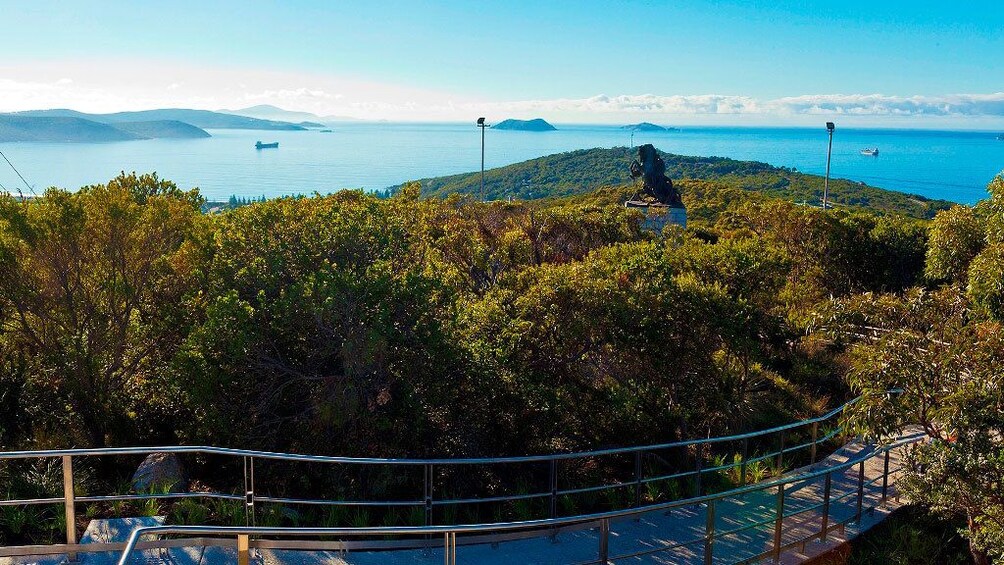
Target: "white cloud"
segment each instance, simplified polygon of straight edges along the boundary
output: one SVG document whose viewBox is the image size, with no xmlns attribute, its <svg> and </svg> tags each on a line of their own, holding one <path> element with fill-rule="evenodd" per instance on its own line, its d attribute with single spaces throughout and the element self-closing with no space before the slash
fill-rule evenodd
<svg viewBox="0 0 1004 565">
<path fill-rule="evenodd" d="M 322 89 L 315 89 L 304 87 L 294 89 L 270 89 L 255 93 L 249 93 L 244 96 L 245 100 L 251 102 L 265 101 L 276 102 L 280 101 L 295 102 L 300 102 L 306 100 L 333 100 L 343 97 L 339 94 L 330 93 Z"/>
<path fill-rule="evenodd" d="M 535 100 L 489 104 L 480 107 L 519 112 L 563 112 L 609 114 L 657 114 L 674 116 L 751 114 L 756 115 L 813 115 L 981 117 L 1004 117 L 1004 92 L 988 94 L 960 94 L 940 96 L 887 96 L 879 94 L 842 94 L 808 95 L 761 100 L 746 96 L 718 95 L 682 95 L 662 96 L 649 94 L 610 96 L 602 95 L 581 99 Z"/>
<path fill-rule="evenodd" d="M 859 95 L 809 95 L 782 98 L 771 101 L 770 108 L 775 111 L 787 113 L 884 116 L 995 117 L 1004 116 L 1004 92 L 987 94 L 958 94 L 938 96 L 887 96 L 879 94 Z"/>
<path fill-rule="evenodd" d="M 536 100 L 498 103 L 491 106 L 499 110 L 524 111 L 548 111 L 602 113 L 650 113 L 676 115 L 697 114 L 729 114 L 754 113 L 759 111 L 759 104 L 754 98 L 744 96 L 709 95 L 684 95 L 662 96 L 650 94 L 613 96 L 601 95 L 583 99 Z"/>
<path fill-rule="evenodd" d="M 816 94 L 766 99 L 737 95 L 710 94 L 690 95 L 627 94 L 571 98 L 501 101 L 478 100 L 446 92 L 331 75 L 185 65 L 167 62 L 125 60 L 96 63 L 89 61 L 35 62 L 31 64 L 0 64 L 0 106 L 0 111 L 66 107 L 88 112 L 107 112 L 161 107 L 230 108 L 269 103 L 291 110 L 372 119 L 407 120 L 467 120 L 482 114 L 492 119 L 542 117 L 555 122 L 621 123 L 640 120 L 682 124 L 757 124 L 776 125 L 814 123 L 824 116 L 840 118 L 845 124 L 931 126 L 1004 126 L 1004 93 L 899 96 L 878 94 Z"/>
</svg>

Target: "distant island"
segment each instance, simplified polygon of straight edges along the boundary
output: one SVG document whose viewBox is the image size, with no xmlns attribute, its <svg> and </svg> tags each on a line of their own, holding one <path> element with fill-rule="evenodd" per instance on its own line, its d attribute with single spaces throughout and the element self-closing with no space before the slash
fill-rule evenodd
<svg viewBox="0 0 1004 565">
<path fill-rule="evenodd" d="M 0 114 L 0 142 L 104 142 L 162 138 L 189 139 L 210 137 L 209 133 L 193 125 L 173 120 L 165 120 L 126 122 L 110 124 L 73 116 L 36 116 L 12 114 Z"/>
<path fill-rule="evenodd" d="M 674 127 L 665 127 L 647 122 L 641 122 L 641 123 L 622 126 L 621 129 L 636 131 L 646 131 L 650 132 L 657 131 L 678 131 L 678 129 Z"/>
<path fill-rule="evenodd" d="M 541 132 L 544 131 L 555 131 L 557 128 L 541 118 L 527 120 L 507 119 L 491 127 L 492 129 Z"/>
</svg>

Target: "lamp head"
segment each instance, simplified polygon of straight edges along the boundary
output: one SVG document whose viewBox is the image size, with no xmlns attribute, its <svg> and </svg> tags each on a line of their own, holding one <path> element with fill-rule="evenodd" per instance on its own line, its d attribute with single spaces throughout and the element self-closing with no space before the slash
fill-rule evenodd
<svg viewBox="0 0 1004 565">
<path fill-rule="evenodd" d="M 834 131 L 835 127 L 834 123 L 832 122 L 826 122 L 826 129 L 831 132 Z"/>
<path fill-rule="evenodd" d="M 485 124 L 485 117 L 479 117 L 477 120 L 477 125 L 480 126 L 484 126 Z"/>
</svg>

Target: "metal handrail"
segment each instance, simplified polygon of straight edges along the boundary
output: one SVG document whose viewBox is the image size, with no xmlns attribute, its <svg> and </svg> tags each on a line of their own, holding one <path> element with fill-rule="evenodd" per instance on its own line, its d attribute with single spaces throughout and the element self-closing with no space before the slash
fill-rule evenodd
<svg viewBox="0 0 1004 565">
<path fill-rule="evenodd" d="M 330 456 L 297 454 L 212 446 L 162 446 L 140 447 L 84 448 L 0 452 L 0 459 L 49 458 L 67 456 L 143 455 L 153 453 L 196 453 L 320 463 L 412 465 L 468 465 L 521 463 L 584 458 L 647 451 L 655 451 L 699 445 L 736 441 L 756 438 L 827 421 L 860 400 L 859 396 L 820 416 L 766 429 L 733 435 L 655 444 L 586 451 L 524 456 L 510 456 L 483 458 L 385 458 Z"/>
<path fill-rule="evenodd" d="M 284 528 L 280 527 L 151 526 L 134 529 L 119 559 L 118 565 L 125 565 L 143 535 L 179 535 L 324 537 L 343 536 L 412 536 L 442 534 L 446 536 L 446 551 L 450 550 L 451 536 L 460 533 L 497 534 L 502 532 L 548 530 L 577 525 L 599 526 L 602 532 L 600 546 L 604 547 L 610 521 L 689 506 L 711 505 L 722 500 L 739 497 L 754 492 L 768 491 L 778 487 L 783 502 L 784 486 L 807 481 L 826 476 L 828 485 L 833 474 L 858 466 L 862 469 L 865 462 L 882 454 L 887 458 L 882 480 L 901 469 L 888 470 L 888 459 L 890 450 L 921 441 L 925 434 L 916 433 L 879 447 L 875 451 L 827 468 L 746 486 L 719 493 L 628 509 L 568 517 L 500 523 L 430 526 L 368 527 L 357 528 L 343 527 Z M 761 526 L 806 512 L 813 508 L 785 514 L 781 506 L 776 518 L 749 527 Z M 815 533 L 794 542 L 795 544 L 818 537 L 828 531 L 824 520 L 822 533 Z M 706 536 L 689 541 L 671 545 L 675 547 L 708 541 Z M 602 550 L 600 563 L 629 556 L 604 556 Z M 850 493 L 830 499 L 828 486 L 825 501 L 837 500 L 856 493 Z M 861 505 L 863 482 L 859 482 L 857 494 Z M 750 528 L 742 527 L 735 531 L 721 532 L 722 537 Z M 868 485 L 874 484 L 878 479 L 870 479 Z M 452 542 L 455 551 L 455 537 Z M 781 546 L 775 545 L 776 552 Z"/>
<path fill-rule="evenodd" d="M 557 518 L 557 497 L 612 489 L 635 488 L 633 507 L 642 506 L 641 492 L 642 486 L 658 481 L 692 477 L 695 496 L 702 494 L 701 478 L 707 474 L 729 469 L 741 469 L 741 484 L 746 485 L 746 467 L 752 463 L 776 457 L 780 468 L 781 458 L 794 450 L 811 448 L 811 462 L 815 462 L 817 448 L 842 431 L 839 425 L 827 433 L 819 434 L 819 424 L 830 420 L 858 401 L 858 397 L 820 416 L 767 429 L 733 435 L 649 445 L 541 455 L 488 458 L 432 458 L 428 459 L 366 458 L 292 454 L 209 446 L 178 446 L 65 449 L 0 452 L 0 461 L 40 458 L 62 458 L 64 494 L 63 498 L 41 498 L 14 500 L 0 500 L 0 506 L 63 503 L 65 507 L 68 545 L 76 545 L 75 519 L 75 502 L 100 502 L 160 499 L 209 498 L 246 501 L 245 511 L 249 525 L 254 525 L 254 503 L 273 503 L 338 506 L 425 506 L 425 527 L 432 526 L 432 508 L 449 505 L 550 498 L 550 519 Z M 153 453 L 218 455 L 243 458 L 245 463 L 245 492 L 241 494 L 228 494 L 221 492 L 117 494 L 74 497 L 73 457 L 144 455 Z M 255 459 L 289 461 L 305 463 L 421 466 L 425 468 L 425 489 L 422 497 L 408 500 L 323 500 L 262 495 L 255 491 L 253 470 Z M 476 498 L 433 499 L 433 466 L 532 463 L 550 462 L 550 489 L 546 491 Z M 634 453 L 635 479 L 622 482 L 609 482 L 596 486 L 558 488 L 558 461 Z M 650 477 L 645 477 L 642 455 L 647 452 L 742 441 L 742 457 L 728 464 L 704 468 L 704 451 L 699 449 L 695 458 L 696 468 Z M 761 438 L 811 426 L 811 441 L 785 448 L 783 435 L 778 435 L 779 448 L 764 455 L 750 457 L 747 448 L 751 439 Z M 248 476 L 248 463 L 252 471 Z"/>
</svg>

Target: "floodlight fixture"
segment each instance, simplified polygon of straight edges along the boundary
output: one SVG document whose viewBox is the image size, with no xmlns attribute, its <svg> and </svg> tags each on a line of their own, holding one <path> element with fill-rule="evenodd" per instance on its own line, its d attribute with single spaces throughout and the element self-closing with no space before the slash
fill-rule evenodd
<svg viewBox="0 0 1004 565">
<path fill-rule="evenodd" d="M 485 202 L 484 174 L 485 150 L 485 129 L 490 126 L 485 123 L 485 117 L 479 117 L 476 122 L 477 127 L 481 128 L 481 200 Z"/>
<path fill-rule="evenodd" d="M 826 211 L 828 207 L 828 185 L 830 173 L 833 134 L 835 127 L 834 122 L 826 122 L 826 127 L 829 139 L 828 146 L 826 166 L 826 172 L 824 180 L 824 192 L 822 204 L 823 206 L 823 210 Z"/>
</svg>

